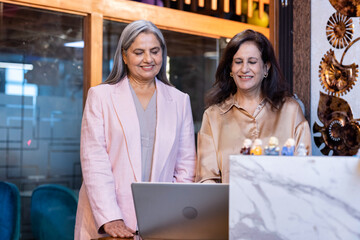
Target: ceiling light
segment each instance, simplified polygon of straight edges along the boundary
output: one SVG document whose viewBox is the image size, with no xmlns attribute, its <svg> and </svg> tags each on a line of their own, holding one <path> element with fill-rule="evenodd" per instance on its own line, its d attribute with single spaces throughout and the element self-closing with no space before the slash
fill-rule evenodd
<svg viewBox="0 0 360 240">
<path fill-rule="evenodd" d="M 33 65 L 31 64 L 12 63 L 6 62 L 0 62 L 0 68 L 9 68 L 14 69 L 29 70 L 33 70 Z"/>
<path fill-rule="evenodd" d="M 69 47 L 80 48 L 84 48 L 84 41 L 75 41 L 77 42 L 73 42 L 65 43 L 64 46 Z"/>
</svg>

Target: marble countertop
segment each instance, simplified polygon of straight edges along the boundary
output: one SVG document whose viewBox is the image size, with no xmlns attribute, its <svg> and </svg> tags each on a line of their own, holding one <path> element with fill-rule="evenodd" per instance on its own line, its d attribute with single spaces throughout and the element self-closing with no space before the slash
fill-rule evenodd
<svg viewBox="0 0 360 240">
<path fill-rule="evenodd" d="M 230 239 L 250 239 L 273 240 L 277 239 L 302 240 L 309 240 L 316 239 L 323 240 L 342 239 L 347 240 L 360 239 L 360 159 L 353 157 L 319 157 L 309 156 L 303 157 L 291 156 L 253 156 L 236 155 L 230 156 L 229 229 Z"/>
</svg>

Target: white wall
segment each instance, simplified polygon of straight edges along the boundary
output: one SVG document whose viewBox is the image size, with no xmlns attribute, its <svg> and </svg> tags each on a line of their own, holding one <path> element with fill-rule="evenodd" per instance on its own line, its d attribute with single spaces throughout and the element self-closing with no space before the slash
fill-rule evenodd
<svg viewBox="0 0 360 240">
<path fill-rule="evenodd" d="M 320 92 L 327 93 L 320 84 L 319 71 L 319 66 L 323 56 L 325 55 L 328 50 L 332 49 L 335 53 L 336 59 L 340 62 L 343 53 L 345 49 L 335 49 L 328 41 L 326 35 L 326 26 L 328 21 L 332 14 L 336 12 L 328 0 L 312 0 L 311 3 L 311 121 L 310 125 L 311 129 L 316 121 L 320 126 L 324 126 L 319 120 L 317 116 L 317 111 L 320 94 Z M 358 73 L 357 81 L 352 89 L 344 95 L 340 97 L 347 101 L 352 109 L 354 119 L 360 119 L 360 74 Z M 343 65 L 349 65 L 353 63 L 360 65 L 360 41 L 357 41 L 347 52 L 343 61 Z M 360 17 L 353 17 L 354 32 L 353 34 L 352 41 L 360 36 Z M 320 151 L 323 147 L 318 148 L 313 141 L 313 155 L 323 155 Z M 319 136 L 318 132 L 315 136 Z"/>
</svg>

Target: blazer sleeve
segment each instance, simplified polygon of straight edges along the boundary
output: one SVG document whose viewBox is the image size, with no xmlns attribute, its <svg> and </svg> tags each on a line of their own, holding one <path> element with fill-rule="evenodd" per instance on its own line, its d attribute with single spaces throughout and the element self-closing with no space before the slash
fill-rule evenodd
<svg viewBox="0 0 360 240">
<path fill-rule="evenodd" d="M 81 131 L 81 139 L 80 154 L 84 185 L 85 185 L 91 208 L 98 231 L 104 223 L 118 219 L 122 219 L 122 214 L 118 205 L 116 198 L 114 178 L 111 165 L 106 148 L 107 145 L 105 135 L 105 130 L 104 111 L 100 94 L 95 91 L 93 87 L 89 90 L 83 116 Z"/>
<path fill-rule="evenodd" d="M 198 134 L 198 141 L 197 150 L 198 148 L 197 155 L 198 153 L 196 180 L 198 182 L 209 182 L 207 183 L 221 182 L 221 177 L 219 163 L 217 156 L 217 150 L 216 150 L 214 138 L 209 118 L 207 111 L 204 112 L 201 128 Z"/>
<path fill-rule="evenodd" d="M 182 117 L 183 121 L 181 123 L 180 135 L 179 144 L 177 155 L 177 161 L 175 166 L 174 177 L 174 182 L 194 182 L 195 177 L 196 157 L 195 142 L 194 127 L 192 113 L 189 96 L 186 93 L 184 100 L 182 112 Z"/>
</svg>

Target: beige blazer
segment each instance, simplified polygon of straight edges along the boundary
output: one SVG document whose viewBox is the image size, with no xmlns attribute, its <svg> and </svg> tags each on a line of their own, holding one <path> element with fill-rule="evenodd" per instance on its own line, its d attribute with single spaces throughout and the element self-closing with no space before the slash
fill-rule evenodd
<svg viewBox="0 0 360 240">
<path fill-rule="evenodd" d="M 292 98 L 288 98 L 280 109 L 274 108 L 273 110 L 270 102 L 265 99 L 258 107 L 253 115 L 251 115 L 237 104 L 234 97 L 232 96 L 220 104 L 211 106 L 204 112 L 201 128 L 198 134 L 198 149 L 197 153 L 198 159 L 198 163 L 196 181 L 203 182 L 229 182 L 229 155 L 235 154 L 239 154 L 245 139 L 248 138 L 253 141 L 257 138 L 261 139 L 265 148 L 271 136 L 278 137 L 280 150 L 288 138 L 293 138 L 296 143 L 295 149 L 297 150 L 298 146 L 301 142 L 305 144 L 309 154 L 311 155 L 311 135 L 309 125 L 303 115 L 300 105 Z"/>
<path fill-rule="evenodd" d="M 140 129 L 135 106 L 127 78 L 114 85 L 104 84 L 93 87 L 89 90 L 83 116 L 81 134 L 81 166 L 84 180 L 80 190 L 75 229 L 75 239 L 88 239 L 104 236 L 98 233 L 100 227 L 107 222 L 118 219 L 124 219 L 126 225 L 135 230 L 137 226 L 131 190 L 131 183 L 141 181 L 141 148 Z M 195 170 L 195 161 L 196 157 L 195 150 L 193 121 L 189 97 L 175 88 L 156 80 L 157 94 L 157 122 L 153 156 L 153 165 L 151 175 L 151 182 L 194 182 Z"/>
</svg>

